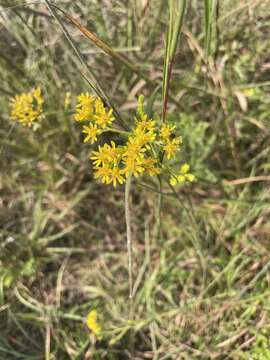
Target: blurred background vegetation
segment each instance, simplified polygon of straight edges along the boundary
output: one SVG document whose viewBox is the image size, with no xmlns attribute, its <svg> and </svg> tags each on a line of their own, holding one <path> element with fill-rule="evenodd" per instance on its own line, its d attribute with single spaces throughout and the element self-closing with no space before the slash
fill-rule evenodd
<svg viewBox="0 0 270 360">
<path fill-rule="evenodd" d="M 175 123 L 185 142 L 178 163 L 188 162 L 197 179 L 196 183 L 176 188 L 175 193 L 164 183 L 160 217 L 158 205 L 158 183 L 134 182 L 132 190 L 132 229 L 134 236 L 135 267 L 137 292 L 134 301 L 134 319 L 129 319 L 126 245 L 123 199 L 124 187 L 113 188 L 98 184 L 93 179 L 89 158 L 89 146 L 83 144 L 79 129 L 72 119 L 72 108 L 76 94 L 89 90 L 88 73 L 57 22 L 43 2 L 0 0 L 0 309 L 0 360 L 43 359 L 49 360 L 83 359 L 270 359 L 270 274 L 269 270 L 270 240 L 269 202 L 270 160 L 269 120 L 270 114 L 270 2 L 261 0 L 188 1 L 181 40 L 175 58 L 170 92 L 176 101 L 169 101 L 168 121 Z M 58 0 L 55 4 L 77 19 L 87 28 L 109 44 L 117 53 L 126 55 L 145 75 L 156 82 L 154 88 L 117 60 L 106 55 L 58 12 L 59 19 L 82 54 L 84 60 L 127 124 L 132 123 L 139 93 L 145 95 L 148 114 L 161 113 L 163 65 L 168 17 L 168 3 L 162 0 L 80 0 L 76 1 Z M 40 85 L 46 102 L 42 128 L 36 131 L 17 125 L 10 120 L 9 105 L 11 97 Z M 97 339 L 86 329 L 85 318 L 90 309 L 97 309 L 103 332 L 102 339 Z M 71 93 L 71 106 L 64 109 L 66 91 Z M 205 6 L 212 4 L 211 21 L 207 20 Z"/>
</svg>

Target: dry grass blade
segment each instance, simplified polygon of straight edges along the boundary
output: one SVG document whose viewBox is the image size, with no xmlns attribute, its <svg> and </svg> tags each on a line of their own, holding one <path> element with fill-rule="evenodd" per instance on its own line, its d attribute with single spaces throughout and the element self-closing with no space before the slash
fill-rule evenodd
<svg viewBox="0 0 270 360">
<path fill-rule="evenodd" d="M 163 83 L 162 96 L 163 100 L 162 119 L 163 123 L 166 117 L 167 105 L 169 97 L 169 86 L 172 74 L 173 64 L 174 59 L 177 47 L 181 33 L 183 24 L 184 17 L 186 6 L 186 0 L 170 0 L 169 5 L 169 22 L 166 43 L 166 48 L 164 64 L 163 73 Z"/>
<path fill-rule="evenodd" d="M 148 77 L 139 70 L 136 65 L 135 65 L 123 55 L 113 50 L 109 45 L 99 38 L 92 32 L 86 28 L 77 20 L 69 14 L 62 9 L 57 6 L 53 4 L 49 4 L 58 10 L 78 29 L 90 40 L 104 52 L 126 66 L 127 67 L 141 78 L 145 80 L 145 81 L 153 86 L 155 86 L 155 82 Z M 45 1 L 48 2 L 47 0 Z"/>
<path fill-rule="evenodd" d="M 151 88 L 156 88 L 160 86 L 158 82 L 150 78 L 145 74 L 134 64 L 125 56 L 115 51 L 106 43 L 98 37 L 92 32 L 86 28 L 77 20 L 69 14 L 62 9 L 55 5 L 50 3 L 50 6 L 58 10 L 78 29 L 90 40 L 104 52 L 128 68 L 140 78 L 146 81 L 147 84 L 151 86 Z M 168 98 L 180 109 L 181 107 L 178 100 L 172 96 L 168 94 Z M 181 27 L 179 23 L 179 33 L 176 31 L 173 38 L 176 45 L 180 30 Z M 49 1 L 45 0 L 47 3 Z M 184 3 L 185 5 L 185 0 Z"/>
</svg>

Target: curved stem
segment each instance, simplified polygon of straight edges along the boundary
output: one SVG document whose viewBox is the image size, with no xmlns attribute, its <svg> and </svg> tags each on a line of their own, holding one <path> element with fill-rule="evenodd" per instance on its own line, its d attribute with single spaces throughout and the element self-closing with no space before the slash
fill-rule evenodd
<svg viewBox="0 0 270 360">
<path fill-rule="evenodd" d="M 128 259 L 128 263 L 129 283 L 129 297 L 131 301 L 133 297 L 133 252 L 132 245 L 131 224 L 130 212 L 129 203 L 129 199 L 131 183 L 131 179 L 132 175 L 130 175 L 127 180 L 126 182 L 125 189 L 125 211 L 126 227 L 127 241 Z"/>
</svg>

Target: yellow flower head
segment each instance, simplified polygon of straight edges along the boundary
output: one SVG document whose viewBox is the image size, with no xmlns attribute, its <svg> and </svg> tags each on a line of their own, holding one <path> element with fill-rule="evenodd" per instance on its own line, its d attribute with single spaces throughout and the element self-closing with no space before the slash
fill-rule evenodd
<svg viewBox="0 0 270 360">
<path fill-rule="evenodd" d="M 185 164 L 180 167 L 180 174 L 182 175 L 178 175 L 184 177 L 184 181 L 194 182 L 193 181 L 195 180 L 195 176 L 193 174 L 189 173 L 190 168 L 189 164 Z"/>
<path fill-rule="evenodd" d="M 96 179 L 100 179 L 102 183 L 109 184 L 110 177 L 110 173 L 111 169 L 109 165 L 107 164 L 103 164 L 99 166 L 94 168 L 95 171 L 94 176 Z"/>
<path fill-rule="evenodd" d="M 87 92 L 83 93 L 81 93 L 77 98 L 76 112 L 74 116 L 74 120 L 79 122 L 84 121 L 89 121 L 92 119 L 93 115 L 93 109 L 94 111 L 93 103 L 95 99 L 95 97 L 91 95 Z"/>
<path fill-rule="evenodd" d="M 136 138 L 130 137 L 126 146 L 124 147 L 123 152 L 123 158 L 124 170 L 123 170 L 127 178 L 131 173 L 137 177 L 144 172 L 144 167 L 142 166 L 142 162 L 146 148 L 143 148 L 140 139 Z"/>
<path fill-rule="evenodd" d="M 182 139 L 180 138 L 175 138 L 171 140 L 168 140 L 163 147 L 163 149 L 165 152 L 167 159 L 170 159 L 175 157 L 177 153 L 180 149 L 180 147 L 182 143 Z"/>
<path fill-rule="evenodd" d="M 117 165 L 121 159 L 122 150 L 121 147 L 116 147 L 115 143 L 111 140 L 111 145 L 107 144 L 98 147 L 98 151 L 93 151 L 91 156 L 90 159 L 93 160 L 93 164 L 96 166 L 105 165 Z"/>
<path fill-rule="evenodd" d="M 186 164 L 185 162 L 185 164 L 181 166 L 180 171 L 181 174 L 187 174 L 189 172 L 190 168 L 189 164 Z"/>
<path fill-rule="evenodd" d="M 147 131 L 153 132 L 155 131 L 155 127 L 156 123 L 154 120 L 148 119 L 147 115 L 145 114 L 143 115 L 142 115 L 140 119 L 136 119 L 136 123 L 137 127 L 136 126 L 135 133 L 136 133 L 149 132 Z"/>
<path fill-rule="evenodd" d="M 173 133 L 173 131 L 175 128 L 175 126 L 171 126 L 166 124 L 162 124 L 160 131 L 160 136 L 161 140 L 166 142 L 169 141 L 170 138 Z"/>
<path fill-rule="evenodd" d="M 255 92 L 253 88 L 248 88 L 243 91 L 243 92 L 246 97 L 252 97 L 253 96 Z"/>
<path fill-rule="evenodd" d="M 64 106 L 65 110 L 69 107 L 70 103 L 71 96 L 71 92 L 67 92 L 65 93 Z"/>
<path fill-rule="evenodd" d="M 193 174 L 189 173 L 185 175 L 186 179 L 190 182 L 196 181 L 195 180 L 195 176 Z"/>
<path fill-rule="evenodd" d="M 86 324 L 89 330 L 90 330 L 97 336 L 99 336 L 101 332 L 102 331 L 101 326 L 98 322 L 98 318 L 97 311 L 95 310 L 91 310 L 88 314 L 86 320 Z"/>
<path fill-rule="evenodd" d="M 116 147 L 115 143 L 111 140 L 111 145 L 105 143 L 104 146 L 99 146 L 98 151 L 95 151 L 91 157 L 94 165 L 94 175 L 96 179 L 100 179 L 102 183 L 108 184 L 113 183 L 113 187 L 117 185 L 117 183 L 121 184 L 125 183 L 124 172 L 119 166 L 122 158 L 123 150 L 120 146 Z"/>
<path fill-rule="evenodd" d="M 150 176 L 154 176 L 160 174 L 161 170 L 158 166 L 158 162 L 156 158 L 150 157 L 146 158 L 144 158 L 141 165 L 143 166 L 145 172 L 146 171 Z"/>
<path fill-rule="evenodd" d="M 190 168 L 189 164 L 185 164 L 180 167 L 179 172 L 174 174 L 170 179 L 170 183 L 173 187 L 174 186 L 178 184 L 182 184 L 186 182 L 186 181 L 191 182 L 192 182 L 195 180 L 195 176 L 193 174 L 189 173 Z"/>
<path fill-rule="evenodd" d="M 42 96 L 40 86 L 27 93 L 23 93 L 14 97 L 11 101 L 11 118 L 16 121 L 25 125 L 32 126 L 34 122 L 38 120 L 43 111 L 42 106 L 44 101 Z"/>
<path fill-rule="evenodd" d="M 94 124 L 90 123 L 89 126 L 83 126 L 83 129 L 82 133 L 85 133 L 87 135 L 84 140 L 84 142 L 88 142 L 89 141 L 92 145 L 96 140 L 97 142 L 97 136 L 101 134 L 103 132 L 99 129 L 98 128 L 96 124 Z"/>
<path fill-rule="evenodd" d="M 170 183 L 172 186 L 176 186 L 177 184 L 177 178 L 173 176 L 172 175 L 170 179 Z"/>
<path fill-rule="evenodd" d="M 178 183 L 182 184 L 182 183 L 186 182 L 184 181 L 186 180 L 184 175 L 178 175 L 177 178 Z"/>
<path fill-rule="evenodd" d="M 103 129 L 109 126 L 115 119 L 113 115 L 113 109 L 109 109 L 108 112 L 107 112 L 103 103 L 101 99 L 99 98 L 97 98 L 95 102 L 95 113 L 94 118 L 96 123 Z"/>
<path fill-rule="evenodd" d="M 117 184 L 117 183 L 122 184 L 125 182 L 125 179 L 122 174 L 123 174 L 123 171 L 121 170 L 116 166 L 115 166 L 110 170 L 108 184 L 113 183 L 114 188 Z"/>
<path fill-rule="evenodd" d="M 96 179 L 100 179 L 102 183 L 109 184 L 113 183 L 114 188 L 118 184 L 116 183 L 122 184 L 126 181 L 123 175 L 123 170 L 120 169 L 117 165 L 113 166 L 111 166 L 107 164 L 104 164 L 94 168 L 95 171 L 94 176 Z"/>
<path fill-rule="evenodd" d="M 130 174 L 134 175 L 136 177 L 137 177 L 143 173 L 145 169 L 144 168 L 142 164 L 142 159 L 138 156 L 127 156 L 129 157 L 125 157 L 123 160 L 124 167 L 123 172 L 127 178 Z"/>
</svg>

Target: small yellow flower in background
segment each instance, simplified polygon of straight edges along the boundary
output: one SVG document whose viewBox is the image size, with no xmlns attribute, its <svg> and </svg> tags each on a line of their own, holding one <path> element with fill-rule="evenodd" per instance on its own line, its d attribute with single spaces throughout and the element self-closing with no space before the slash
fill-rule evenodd
<svg viewBox="0 0 270 360">
<path fill-rule="evenodd" d="M 177 153 L 180 149 L 180 147 L 182 143 L 182 139 L 179 137 L 180 138 L 175 138 L 171 140 L 168 140 L 163 147 L 164 152 L 165 150 L 165 154 L 167 158 L 167 159 L 171 159 L 175 157 Z"/>
<path fill-rule="evenodd" d="M 96 310 L 91 310 L 88 314 L 86 320 L 86 324 L 89 330 L 93 332 L 96 336 L 99 336 L 101 332 L 102 331 L 101 326 L 98 322 L 98 315 Z"/>
<path fill-rule="evenodd" d="M 65 93 L 64 106 L 65 111 L 69 106 L 70 104 L 71 94 L 70 92 L 67 92 Z"/>
<path fill-rule="evenodd" d="M 86 92 L 87 93 L 82 93 L 78 96 L 77 97 L 77 101 L 76 112 L 74 116 L 74 120 L 79 122 L 84 121 L 90 121 L 93 116 L 94 106 L 95 97 Z"/>
<path fill-rule="evenodd" d="M 245 89 L 243 92 L 246 97 L 252 97 L 253 96 L 255 92 L 253 88 L 247 88 L 249 89 Z"/>
<path fill-rule="evenodd" d="M 85 133 L 87 135 L 84 140 L 84 142 L 88 142 L 88 141 L 92 144 L 97 141 L 97 136 L 101 134 L 102 132 L 97 126 L 97 125 L 90 123 L 89 126 L 83 126 L 82 134 L 83 133 Z"/>
<path fill-rule="evenodd" d="M 37 87 L 28 93 L 23 93 L 15 96 L 11 101 L 11 118 L 16 121 L 24 125 L 32 126 L 34 122 L 39 120 L 43 110 L 42 106 L 44 101 L 41 92 L 41 88 Z"/>
</svg>

